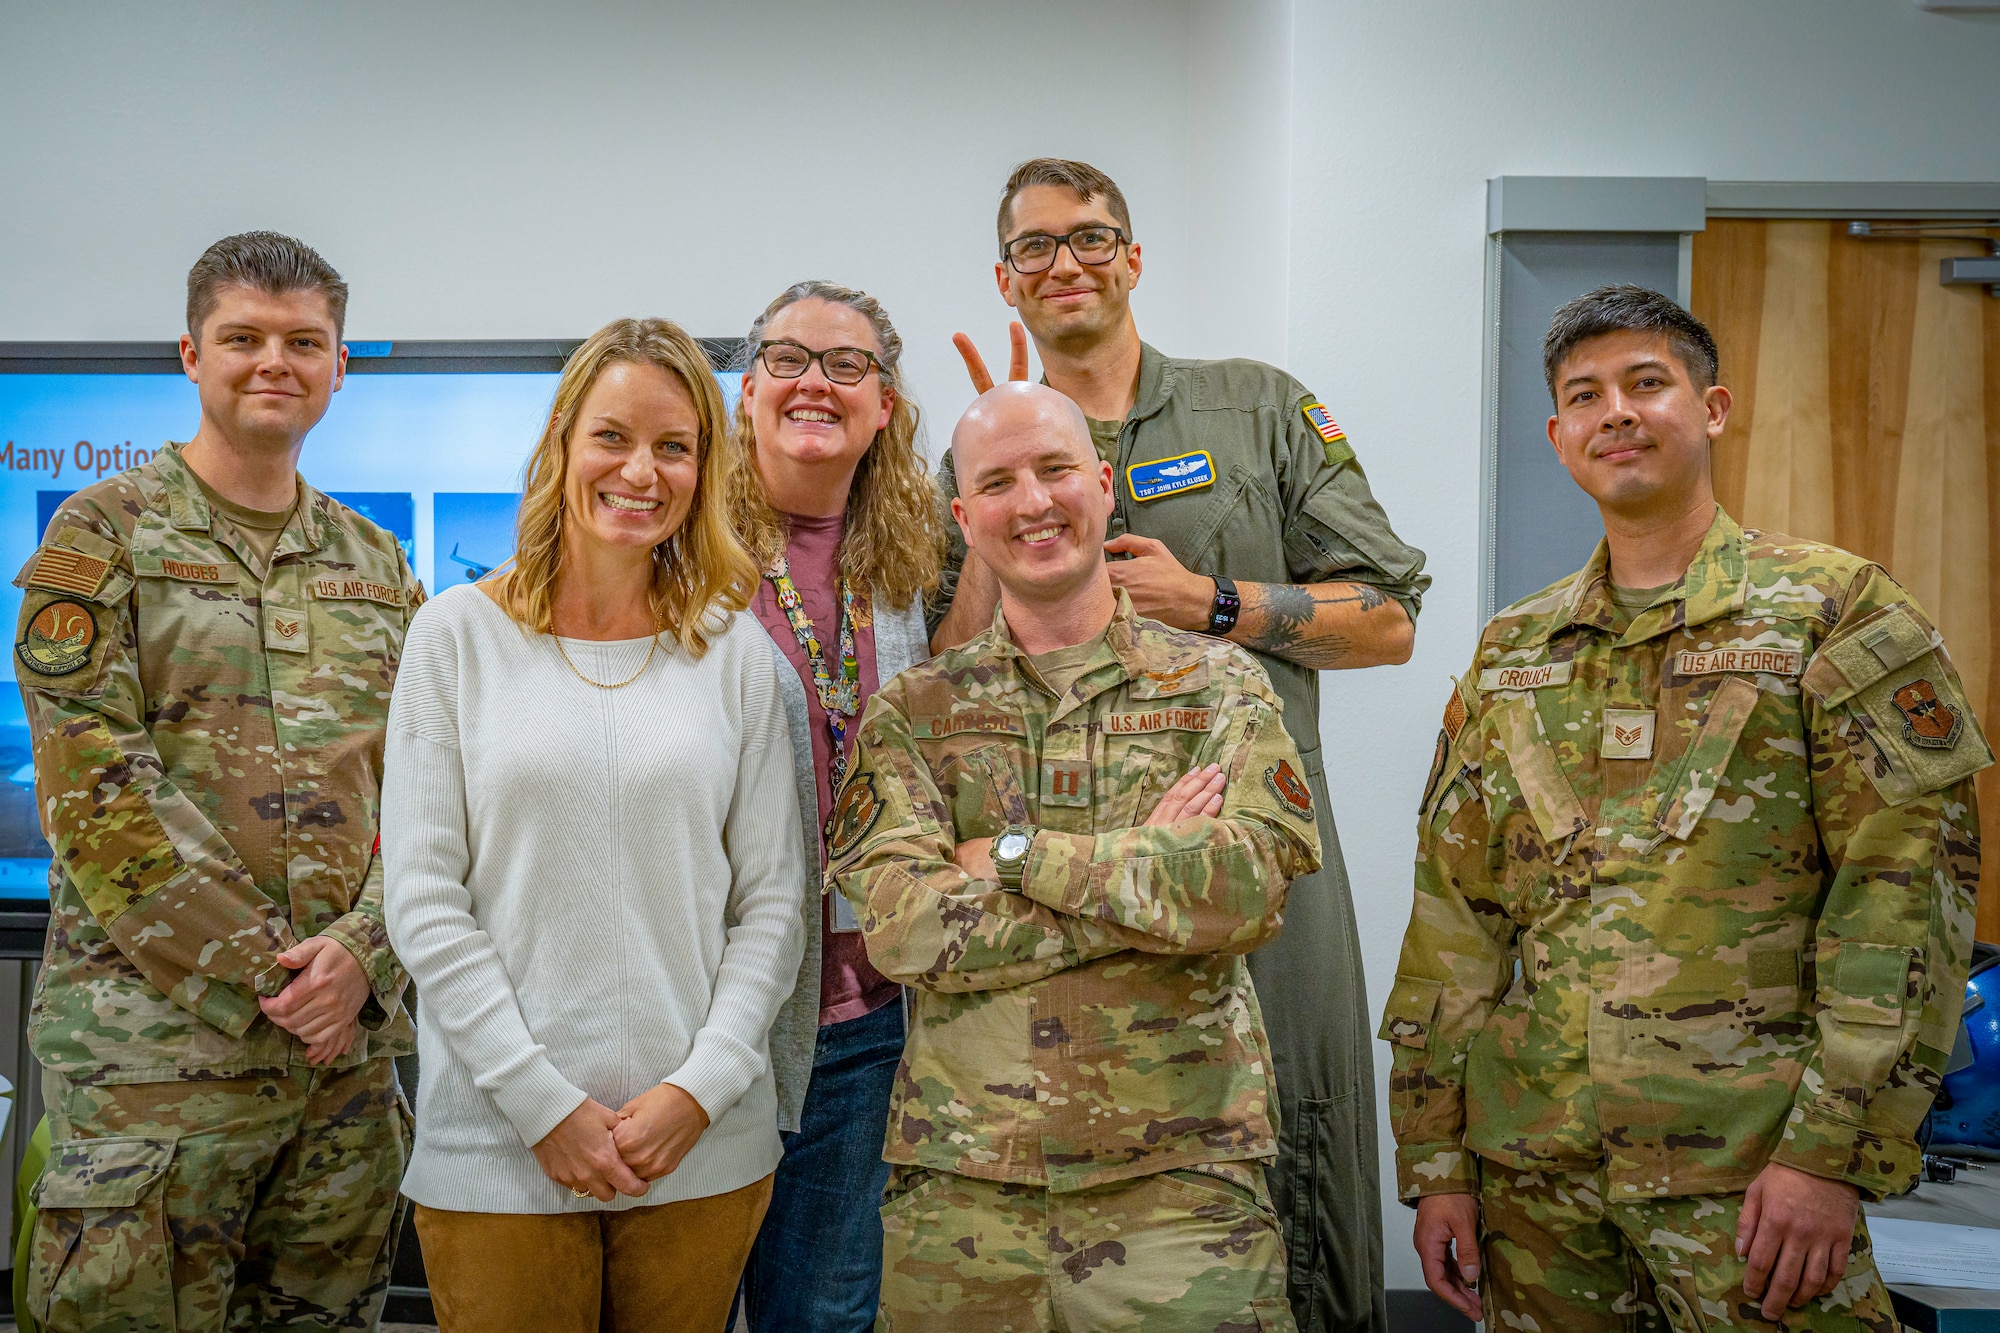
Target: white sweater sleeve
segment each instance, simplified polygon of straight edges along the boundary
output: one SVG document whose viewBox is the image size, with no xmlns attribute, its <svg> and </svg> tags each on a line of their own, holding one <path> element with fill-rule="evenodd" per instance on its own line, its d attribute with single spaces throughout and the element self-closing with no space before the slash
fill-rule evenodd
<svg viewBox="0 0 2000 1333">
<path fill-rule="evenodd" d="M 421 1022 L 434 1027 L 528 1147 L 538 1142 L 588 1097 L 556 1069 L 521 1015 L 516 992 L 490 937 L 475 917 L 465 881 L 470 861 L 464 770 L 458 739 L 458 646 L 448 625 L 420 610 L 409 631 L 392 699 L 384 762 L 382 833 L 386 918 L 390 938 L 420 992 Z"/>
<path fill-rule="evenodd" d="M 771 652 L 743 651 L 738 690 L 745 745 L 723 838 L 732 876 L 727 935 L 705 1021 L 680 1067 L 664 1079 L 692 1095 L 713 1123 L 738 1100 L 769 1065 L 767 1034 L 794 986 L 804 948 L 800 898 L 804 876 L 799 839 L 784 831 L 796 829 L 799 820 L 792 749 Z"/>
</svg>

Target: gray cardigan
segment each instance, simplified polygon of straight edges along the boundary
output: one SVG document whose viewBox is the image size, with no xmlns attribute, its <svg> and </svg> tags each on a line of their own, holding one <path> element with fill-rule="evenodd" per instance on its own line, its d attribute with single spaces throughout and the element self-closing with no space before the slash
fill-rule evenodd
<svg viewBox="0 0 2000 1333">
<path fill-rule="evenodd" d="M 806 947 L 793 993 L 781 1009 L 768 1038 L 774 1071 L 781 1131 L 798 1131 L 815 1055 L 818 1028 L 822 950 L 823 843 L 819 826 L 817 784 L 807 694 L 799 673 L 774 640 L 771 647 L 778 658 L 778 677 L 793 747 L 806 880 L 803 904 Z M 930 657 L 921 597 L 905 607 L 889 611 L 876 607 L 873 632 L 878 681 L 884 684 L 897 673 Z"/>
</svg>

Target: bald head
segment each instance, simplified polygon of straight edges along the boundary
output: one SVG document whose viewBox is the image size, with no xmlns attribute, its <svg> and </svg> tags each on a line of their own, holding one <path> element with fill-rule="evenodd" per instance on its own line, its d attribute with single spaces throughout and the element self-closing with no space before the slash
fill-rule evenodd
<svg viewBox="0 0 2000 1333">
<path fill-rule="evenodd" d="M 1111 594 L 1102 548 L 1108 517 L 1114 505 L 1110 467 L 1097 456 L 1086 419 L 1073 401 L 1049 388 L 1022 381 L 993 387 L 974 402 L 953 431 L 952 454 L 959 492 L 952 507 L 968 545 L 1000 580 L 1004 601 L 1062 604 L 1077 596 L 1108 607 Z"/>
<path fill-rule="evenodd" d="M 1021 380 L 997 385 L 976 399 L 953 429 L 952 450 L 955 473 L 962 488 L 973 479 L 982 461 L 990 455 L 989 444 L 1031 435 L 1049 449 L 1070 448 L 1079 459 L 1095 461 L 1096 455 L 1085 416 L 1070 398 L 1045 386 Z"/>
</svg>

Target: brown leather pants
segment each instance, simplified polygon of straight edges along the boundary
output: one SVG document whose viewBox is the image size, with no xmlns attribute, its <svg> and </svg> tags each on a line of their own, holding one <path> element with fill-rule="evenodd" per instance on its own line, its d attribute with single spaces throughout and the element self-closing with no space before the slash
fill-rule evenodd
<svg viewBox="0 0 2000 1333">
<path fill-rule="evenodd" d="M 440 1333 L 488 1333 L 509 1329 L 532 1329 L 539 1333 L 619 1333 L 664 1329 L 722 1333 L 741 1272 L 772 1195 L 770 1176 L 727 1194 L 620 1211 L 593 1211 L 554 1215 L 455 1212 L 416 1206 L 416 1220 Z"/>
</svg>

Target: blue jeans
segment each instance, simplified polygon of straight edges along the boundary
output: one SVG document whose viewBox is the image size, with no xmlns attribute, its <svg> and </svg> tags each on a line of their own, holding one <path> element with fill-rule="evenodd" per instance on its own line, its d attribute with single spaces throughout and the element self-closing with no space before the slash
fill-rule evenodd
<svg viewBox="0 0 2000 1333">
<path fill-rule="evenodd" d="M 895 1001 L 869 1014 L 821 1028 L 799 1132 L 781 1134 L 785 1154 L 776 1172 L 772 1199 L 742 1278 L 741 1305 L 749 1333 L 865 1333 L 874 1326 L 881 1274 L 883 1233 L 878 1211 L 889 1170 L 882 1157 L 890 1098 L 906 1035 L 902 1003 Z"/>
</svg>

